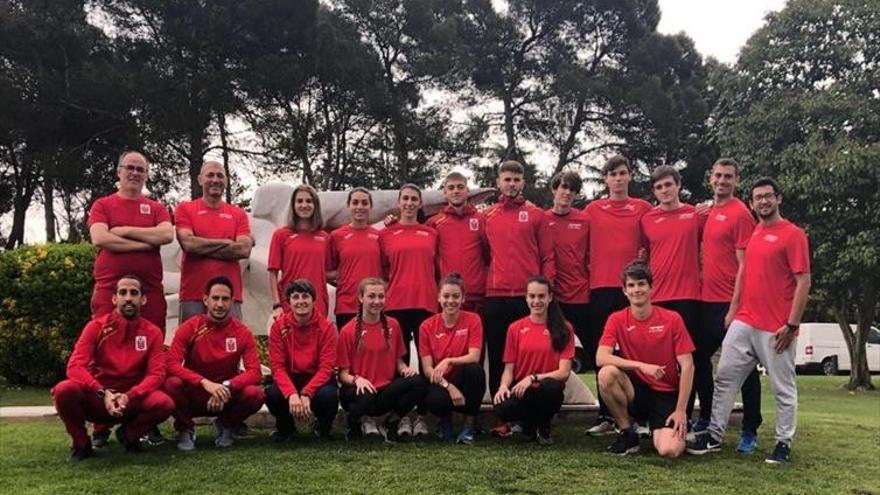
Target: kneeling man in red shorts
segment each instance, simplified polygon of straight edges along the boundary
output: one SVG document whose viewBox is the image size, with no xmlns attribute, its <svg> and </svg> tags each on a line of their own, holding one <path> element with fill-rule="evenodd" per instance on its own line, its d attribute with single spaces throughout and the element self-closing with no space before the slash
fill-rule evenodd
<svg viewBox="0 0 880 495">
<path fill-rule="evenodd" d="M 262 374 L 255 340 L 249 328 L 231 315 L 234 289 L 231 281 L 226 276 L 218 276 L 208 281 L 203 299 L 207 313 L 190 318 L 178 328 L 168 353 L 168 377 L 165 383 L 165 391 L 173 398 L 175 405 L 174 416 L 178 450 L 189 451 L 195 449 L 195 431 L 193 418 L 200 416 L 217 416 L 215 423 L 217 434 L 215 444 L 223 449 L 234 444 L 236 426 L 261 408 L 265 396 L 260 385 Z M 239 371 L 239 361 L 244 363 L 244 372 Z"/>
<path fill-rule="evenodd" d="M 116 430 L 116 438 L 129 451 L 140 449 L 140 437 L 153 425 L 160 423 L 170 416 L 174 406 L 173 401 L 160 389 L 165 377 L 165 357 L 163 351 L 163 333 L 157 326 L 140 317 L 140 308 L 146 301 L 141 280 L 134 275 L 125 275 L 118 280 L 112 299 L 115 311 L 92 319 L 81 332 L 67 365 L 67 379 L 57 384 L 52 390 L 56 409 L 72 439 L 70 461 L 78 461 L 93 455 L 92 444 L 85 425 L 86 421 L 107 424 L 121 423 Z"/>
</svg>

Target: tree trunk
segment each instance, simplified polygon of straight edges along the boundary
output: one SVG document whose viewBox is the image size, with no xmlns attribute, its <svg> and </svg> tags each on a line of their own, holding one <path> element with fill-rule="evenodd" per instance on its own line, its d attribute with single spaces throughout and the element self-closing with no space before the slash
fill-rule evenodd
<svg viewBox="0 0 880 495">
<path fill-rule="evenodd" d="M 189 154 L 188 158 L 191 183 L 191 198 L 196 199 L 202 195 L 202 191 L 198 182 L 198 178 L 201 168 L 204 155 L 204 144 L 203 140 L 204 128 L 199 129 L 191 129 L 189 139 Z"/>
<path fill-rule="evenodd" d="M 13 222 L 11 230 L 5 246 L 6 249 L 13 249 L 24 244 L 24 231 L 26 216 L 26 212 L 30 202 L 30 194 L 26 197 L 20 196 L 15 198 L 14 203 Z"/>
<path fill-rule="evenodd" d="M 222 150 L 222 157 L 224 172 L 229 182 L 225 192 L 226 197 L 225 199 L 227 203 L 232 203 L 231 181 L 232 179 L 229 164 L 229 155 L 227 130 L 225 124 L 225 116 L 222 112 L 218 114 L 218 124 Z"/>
<path fill-rule="evenodd" d="M 506 147 L 504 159 L 515 159 L 520 160 L 522 159 L 517 146 L 512 98 L 509 94 L 505 94 L 503 98 L 504 112 L 504 127 L 506 139 Z"/>
<path fill-rule="evenodd" d="M 46 242 L 56 243 L 56 216 L 54 208 L 54 184 L 52 180 L 47 177 L 43 182 L 42 189 L 44 204 L 44 215 Z"/>
</svg>

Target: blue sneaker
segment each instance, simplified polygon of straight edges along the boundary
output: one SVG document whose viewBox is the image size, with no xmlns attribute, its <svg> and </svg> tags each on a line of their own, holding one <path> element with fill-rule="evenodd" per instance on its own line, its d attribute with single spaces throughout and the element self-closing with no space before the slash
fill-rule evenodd
<svg viewBox="0 0 880 495">
<path fill-rule="evenodd" d="M 440 419 L 437 424 L 438 429 L 437 432 L 437 437 L 441 440 L 445 441 L 449 441 L 453 439 L 453 433 L 452 418 L 449 416 Z"/>
<path fill-rule="evenodd" d="M 708 432 L 697 435 L 694 441 L 687 442 L 686 446 L 686 450 L 689 454 L 696 455 L 703 455 L 707 453 L 720 451 L 721 447 L 721 442 L 714 439 Z"/>
<path fill-rule="evenodd" d="M 790 462 L 791 453 L 790 446 L 782 442 L 777 442 L 775 447 L 772 453 L 766 458 L 765 457 L 765 462 L 771 464 L 782 464 Z"/>
<path fill-rule="evenodd" d="M 468 425 L 464 425 L 456 440 L 456 444 L 471 445 L 474 443 L 475 432 L 474 428 Z"/>
<path fill-rule="evenodd" d="M 757 448 L 758 437 L 756 433 L 747 430 L 743 430 L 741 436 L 740 441 L 738 445 L 736 451 L 742 453 L 747 454 L 751 454 L 755 452 Z"/>
</svg>

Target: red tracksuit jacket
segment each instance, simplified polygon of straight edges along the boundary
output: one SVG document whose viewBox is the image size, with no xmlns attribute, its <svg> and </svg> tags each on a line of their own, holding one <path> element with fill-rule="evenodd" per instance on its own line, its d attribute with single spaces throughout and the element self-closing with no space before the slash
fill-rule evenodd
<svg viewBox="0 0 880 495">
<path fill-rule="evenodd" d="M 299 391 L 291 379 L 291 375 L 302 375 L 311 376 L 307 384 L 298 392 L 311 398 L 317 390 L 331 380 L 336 362 L 337 333 L 334 325 L 326 319 L 316 314 L 304 325 L 297 324 L 291 312 L 285 312 L 273 323 L 269 340 L 270 365 L 275 382 L 285 398 Z"/>
<path fill-rule="evenodd" d="M 438 236 L 438 256 L 441 279 L 451 273 L 456 272 L 462 276 L 468 300 L 473 301 L 482 300 L 485 294 L 487 249 L 485 237 L 485 217 L 471 205 L 465 205 L 460 216 L 452 206 L 447 206 L 439 213 L 431 217 L 425 224 L 437 230 Z"/>
</svg>

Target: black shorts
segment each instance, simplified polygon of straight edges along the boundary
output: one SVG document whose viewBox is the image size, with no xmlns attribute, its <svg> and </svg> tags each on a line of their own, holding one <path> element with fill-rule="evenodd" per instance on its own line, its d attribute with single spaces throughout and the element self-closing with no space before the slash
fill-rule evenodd
<svg viewBox="0 0 880 495">
<path fill-rule="evenodd" d="M 649 426 L 651 430 L 662 428 L 666 427 L 666 419 L 675 411 L 678 397 L 678 392 L 659 392 L 652 389 L 633 374 L 628 375 L 633 386 L 634 392 L 633 400 L 629 405 L 629 412 L 632 418 L 648 418 Z"/>
</svg>

